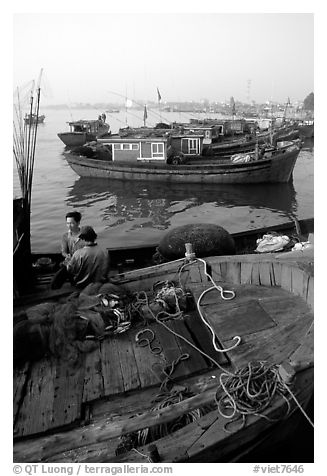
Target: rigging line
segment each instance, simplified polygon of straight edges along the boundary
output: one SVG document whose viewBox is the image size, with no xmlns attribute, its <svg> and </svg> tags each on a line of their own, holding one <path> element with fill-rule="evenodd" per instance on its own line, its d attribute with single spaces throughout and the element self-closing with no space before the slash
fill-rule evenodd
<svg viewBox="0 0 327 476">
<path fill-rule="evenodd" d="M 21 104 L 20 97 L 19 89 L 17 87 L 17 92 L 18 104 L 17 106 L 15 105 L 16 118 L 18 123 L 19 131 L 20 135 L 20 139 L 22 151 L 24 151 L 24 138 L 23 134 L 24 126 L 24 120 L 23 120 Z"/>
<path fill-rule="evenodd" d="M 36 122 L 34 127 L 34 131 L 32 146 L 32 160 L 30 169 L 29 184 L 28 183 L 29 191 L 29 203 L 31 203 L 31 198 L 32 184 L 34 167 L 35 157 L 35 152 L 36 142 L 38 123 L 39 108 L 40 96 L 40 88 L 39 86 L 37 93 L 37 99 L 36 118 Z"/>
<path fill-rule="evenodd" d="M 133 103 L 141 107 L 142 108 L 144 108 L 144 104 L 139 103 L 133 99 L 129 98 L 125 95 L 120 94 L 113 91 L 108 90 L 109 93 L 112 94 L 116 95 L 122 98 L 130 100 Z M 162 116 L 151 109 L 147 107 L 148 112 L 149 112 L 156 116 L 160 118 Z M 169 120 L 165 118 L 163 119 L 168 122 L 169 122 Z"/>
</svg>

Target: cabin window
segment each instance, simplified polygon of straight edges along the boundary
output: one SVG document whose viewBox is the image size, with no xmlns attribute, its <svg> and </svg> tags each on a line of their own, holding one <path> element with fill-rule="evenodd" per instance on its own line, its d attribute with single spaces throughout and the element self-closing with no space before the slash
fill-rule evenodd
<svg viewBox="0 0 327 476">
<path fill-rule="evenodd" d="M 152 157 L 155 158 L 164 158 L 164 144 L 162 143 L 152 143 L 151 145 L 151 149 Z"/>
<path fill-rule="evenodd" d="M 205 137 L 207 138 L 211 138 L 211 131 L 210 130 L 206 130 L 205 133 Z"/>
<path fill-rule="evenodd" d="M 199 154 L 200 148 L 199 139 L 182 139 L 182 152 L 184 152 L 184 154 Z"/>
<path fill-rule="evenodd" d="M 114 146 L 114 150 L 139 150 L 139 144 L 135 143 L 125 143 L 123 144 L 113 144 Z"/>
</svg>

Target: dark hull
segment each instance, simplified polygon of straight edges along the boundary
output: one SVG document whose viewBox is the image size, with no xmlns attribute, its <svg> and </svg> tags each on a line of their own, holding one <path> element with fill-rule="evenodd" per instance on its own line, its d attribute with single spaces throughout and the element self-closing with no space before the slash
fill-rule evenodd
<svg viewBox="0 0 327 476">
<path fill-rule="evenodd" d="M 66 132 L 64 133 L 59 133 L 57 134 L 60 139 L 66 146 L 71 147 L 79 146 L 83 145 L 87 142 L 93 141 L 96 140 L 96 136 L 97 135 L 83 132 Z"/>
<path fill-rule="evenodd" d="M 210 159 L 206 161 L 195 161 L 190 165 L 170 166 L 165 164 L 143 163 L 122 163 L 90 159 L 72 154 L 66 154 L 66 160 L 73 170 L 81 177 L 92 177 L 129 180 L 146 180 L 162 182 L 224 184 L 274 183 L 279 182 L 288 182 L 291 178 L 292 174 L 300 149 L 295 146 L 289 150 L 278 153 L 273 157 L 246 163 L 223 163 L 218 160 Z"/>
<path fill-rule="evenodd" d="M 257 142 L 260 144 L 270 143 L 270 133 L 260 133 L 256 138 L 251 140 L 239 139 L 231 140 L 224 143 L 215 143 L 207 148 L 207 154 L 212 154 L 215 156 L 225 157 L 229 157 L 234 154 L 241 153 L 245 153 L 249 152 L 253 150 Z M 275 140 L 279 141 L 283 141 L 292 140 L 299 138 L 299 131 L 297 130 L 293 130 L 285 132 L 277 132 L 274 134 Z"/>
<path fill-rule="evenodd" d="M 314 219 L 310 218 L 297 221 L 290 221 L 282 224 L 249 230 L 231 234 L 235 243 L 236 254 L 240 254 L 253 253 L 257 245 L 256 243 L 257 239 L 268 233 L 276 233 L 291 236 L 298 236 L 301 241 L 308 241 L 309 235 L 314 233 Z M 131 270 L 155 265 L 154 257 L 158 244 L 157 242 L 152 244 L 143 246 L 124 247 L 118 248 L 107 247 L 110 257 L 110 266 L 111 270 L 110 274 L 114 275 L 119 272 L 126 272 Z M 40 258 L 46 257 L 50 258 L 53 264 L 52 268 L 57 269 L 62 259 L 61 253 L 32 253 L 32 262 L 34 263 Z M 41 277 L 41 281 L 48 281 L 46 277 L 50 272 L 46 267 L 44 270 L 40 269 Z"/>
</svg>

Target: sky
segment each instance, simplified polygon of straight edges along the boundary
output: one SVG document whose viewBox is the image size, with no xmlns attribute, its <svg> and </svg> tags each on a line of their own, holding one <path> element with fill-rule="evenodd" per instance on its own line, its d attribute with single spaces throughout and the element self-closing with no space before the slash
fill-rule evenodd
<svg viewBox="0 0 327 476">
<path fill-rule="evenodd" d="M 236 100 L 245 102 L 254 101 L 261 103 L 268 101 L 286 102 L 288 97 L 293 101 L 302 101 L 309 93 L 314 91 L 314 13 L 289 13 L 225 13 L 213 11 L 196 11 L 180 10 L 175 13 L 141 11 L 137 13 L 127 9 L 124 13 L 103 11 L 78 13 L 46 12 L 13 12 L 13 87 L 20 87 L 38 76 L 42 67 L 43 105 L 56 104 L 111 102 L 124 102 L 124 97 L 157 101 L 157 86 L 163 101 L 229 101 L 231 96 Z"/>
</svg>

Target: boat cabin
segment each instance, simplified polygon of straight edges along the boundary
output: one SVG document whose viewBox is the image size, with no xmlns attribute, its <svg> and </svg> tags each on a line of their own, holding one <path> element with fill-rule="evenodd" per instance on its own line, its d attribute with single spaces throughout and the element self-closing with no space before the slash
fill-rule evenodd
<svg viewBox="0 0 327 476">
<path fill-rule="evenodd" d="M 224 135 L 224 130 L 223 125 L 204 123 L 194 121 L 190 120 L 190 123 L 180 123 L 182 124 L 173 123 L 173 127 L 182 133 L 203 135 L 203 145 L 209 145 L 213 142 L 216 142 L 220 136 Z"/>
<path fill-rule="evenodd" d="M 110 150 L 112 157 L 112 161 L 130 163 L 143 161 L 146 162 L 169 162 L 173 156 L 180 156 L 189 157 L 201 155 L 203 148 L 204 134 L 181 134 L 174 131 L 164 132 L 166 133 L 146 136 L 144 134 L 137 135 L 133 134 L 129 136 L 122 137 L 119 135 L 112 135 L 108 137 L 97 139 L 97 143 L 105 146 Z"/>
<path fill-rule="evenodd" d="M 203 129 L 212 131 L 212 137 L 211 135 L 212 142 L 216 142 L 223 136 L 227 136 L 237 134 L 243 134 L 249 132 L 248 124 L 246 120 L 242 118 L 238 119 L 229 120 L 223 119 L 217 119 L 207 118 L 202 120 L 194 119 L 190 119 L 190 124 L 194 129 L 194 126 L 203 128 Z"/>
<path fill-rule="evenodd" d="M 86 133 L 97 134 L 99 130 L 99 128 L 103 127 L 104 123 L 102 120 L 80 120 L 78 121 L 73 121 L 68 123 L 70 128 L 70 132 L 82 132 Z"/>
<path fill-rule="evenodd" d="M 102 144 L 110 150 L 112 155 L 112 161 L 121 162 L 132 162 L 130 163 L 141 161 L 166 161 L 167 155 L 168 141 L 169 137 L 160 136 L 154 137 L 139 137 L 134 135 L 123 137 L 119 135 L 112 135 L 106 138 L 101 138 L 97 139 L 97 143 Z"/>
</svg>

